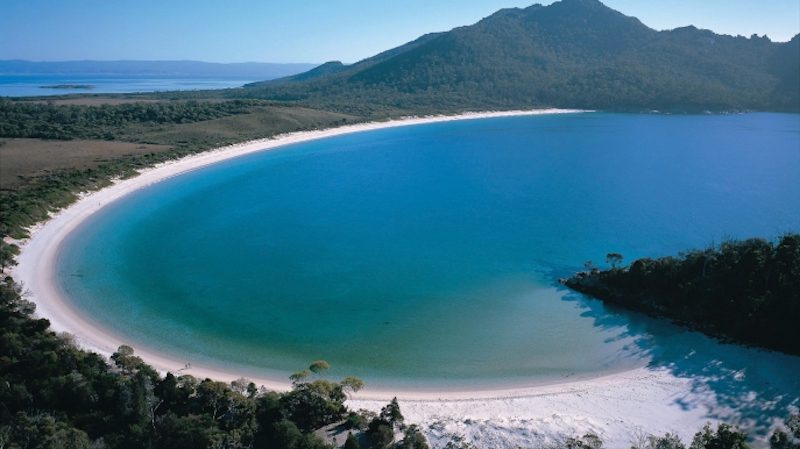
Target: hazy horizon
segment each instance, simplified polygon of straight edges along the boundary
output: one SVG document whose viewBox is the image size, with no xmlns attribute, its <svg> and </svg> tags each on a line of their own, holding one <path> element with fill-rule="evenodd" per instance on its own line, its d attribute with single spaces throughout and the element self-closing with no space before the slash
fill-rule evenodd
<svg viewBox="0 0 800 449">
<path fill-rule="evenodd" d="M 529 6 L 537 2 L 525 0 L 410 1 L 402 4 L 376 4 L 363 0 L 350 0 L 335 4 L 268 4 L 249 0 L 225 7 L 212 3 L 197 3 L 184 0 L 164 4 L 149 0 L 132 4 L 120 4 L 91 0 L 81 9 L 68 4 L 52 4 L 43 0 L 11 0 L 3 3 L 4 14 L 0 14 L 0 40 L 6 43 L 0 50 L 0 60 L 21 60 L 43 62 L 90 61 L 191 61 L 221 63 L 320 63 L 335 60 L 352 63 L 410 41 L 426 33 L 442 31 L 474 23 L 502 8 Z M 627 15 L 637 17 L 646 25 L 657 30 L 671 29 L 691 25 L 720 34 L 749 36 L 753 34 L 764 35 L 777 42 L 787 41 L 800 32 L 800 3 L 793 0 L 774 0 L 767 3 L 754 0 L 711 0 L 700 3 L 689 0 L 664 0 L 657 2 L 644 2 L 633 0 L 605 0 L 606 5 Z"/>
</svg>

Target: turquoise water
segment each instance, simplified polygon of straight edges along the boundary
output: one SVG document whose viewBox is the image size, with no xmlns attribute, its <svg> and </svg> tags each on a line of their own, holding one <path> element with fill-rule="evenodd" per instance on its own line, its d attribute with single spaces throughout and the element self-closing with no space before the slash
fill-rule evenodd
<svg viewBox="0 0 800 449">
<path fill-rule="evenodd" d="M 800 115 L 758 114 L 719 116 L 622 115 L 595 113 L 460 121 L 359 133 L 291 146 L 224 162 L 138 191 L 88 220 L 64 243 L 57 266 L 60 285 L 77 308 L 136 344 L 160 349 L 186 361 L 214 363 L 252 375 L 286 375 L 322 358 L 334 365 L 333 375 L 350 374 L 364 377 L 371 385 L 432 387 L 524 382 L 615 370 L 634 364 L 654 351 L 640 343 L 653 329 L 648 318 L 615 310 L 559 287 L 557 279 L 580 269 L 588 259 L 602 266 L 606 253 L 617 250 L 630 259 L 671 254 L 730 238 L 771 237 L 800 229 Z"/>
</svg>

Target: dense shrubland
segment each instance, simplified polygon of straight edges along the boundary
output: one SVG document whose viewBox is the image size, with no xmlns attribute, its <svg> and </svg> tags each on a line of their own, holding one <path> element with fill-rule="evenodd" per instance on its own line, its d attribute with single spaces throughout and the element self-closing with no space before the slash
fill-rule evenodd
<svg viewBox="0 0 800 449">
<path fill-rule="evenodd" d="M 672 319 L 719 337 L 800 355 L 800 234 L 787 234 L 774 243 L 763 239 L 753 239 L 726 242 L 716 247 L 684 253 L 677 257 L 649 258 L 636 260 L 627 267 L 619 267 L 622 255 L 610 253 L 608 260 L 612 268 L 608 270 L 591 269 L 563 281 L 567 286 L 605 301 L 643 312 Z"/>
<path fill-rule="evenodd" d="M 348 410 L 345 403 L 349 392 L 356 391 L 364 385 L 359 379 L 350 377 L 338 382 L 326 379 L 322 374 L 328 364 L 316 362 L 293 377 L 293 388 L 286 392 L 266 391 L 243 379 L 229 384 L 172 373 L 162 376 L 136 356 L 131 347 L 123 346 L 108 360 L 97 354 L 79 349 L 69 337 L 51 332 L 48 321 L 33 317 L 34 306 L 21 297 L 20 289 L 7 276 L 0 285 L 0 449 L 165 448 L 170 449 L 253 448 L 320 449 L 333 447 L 314 432 L 321 427 L 336 424 L 349 433 L 343 448 L 368 448 L 425 449 L 429 447 L 419 426 L 406 424 L 397 400 L 393 400 L 378 413 Z M 714 429 L 707 426 L 696 434 L 689 449 L 743 449 L 748 447 L 745 433 L 724 424 Z M 772 449 L 800 449 L 800 415 L 787 419 L 785 428 L 776 430 L 770 440 Z M 634 447 L 638 449 L 678 449 L 687 447 L 674 435 L 642 438 Z M 573 449 L 599 449 L 604 443 L 595 435 L 589 434 L 579 438 L 567 438 L 553 447 Z M 448 449 L 479 448 L 457 437 L 447 445 Z"/>
<path fill-rule="evenodd" d="M 50 104 L 0 99 L 0 137 L 21 137 L 68 140 L 73 139 L 115 139 L 125 127 L 135 124 L 161 125 L 200 122 L 231 115 L 250 113 L 257 107 L 266 103 L 256 100 L 240 100 L 213 102 L 205 101 L 138 102 L 125 104 L 93 106 L 63 105 L 56 106 Z"/>
</svg>

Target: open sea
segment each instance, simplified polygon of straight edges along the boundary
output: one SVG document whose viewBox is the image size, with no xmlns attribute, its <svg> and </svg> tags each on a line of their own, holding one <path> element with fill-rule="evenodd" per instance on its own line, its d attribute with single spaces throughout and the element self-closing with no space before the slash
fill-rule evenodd
<svg viewBox="0 0 800 449">
<path fill-rule="evenodd" d="M 590 113 L 456 121 L 358 133 L 300 144 L 226 161 L 137 191 L 87 220 L 64 242 L 57 264 L 57 282 L 78 310 L 132 342 L 166 352 L 190 363 L 201 361 L 253 375 L 284 377 L 320 358 L 333 364 L 332 376 L 358 375 L 374 386 L 441 388 L 522 383 L 610 372 L 646 363 L 663 339 L 686 331 L 610 307 L 561 287 L 557 280 L 583 268 L 587 260 L 604 267 L 607 252 L 621 252 L 627 260 L 670 255 L 735 238 L 764 237 L 772 240 L 789 231 L 800 232 L 800 114 L 691 115 L 637 115 Z"/>
<path fill-rule="evenodd" d="M 0 75 L 0 96 L 15 97 L 62 95 L 73 94 L 124 93 L 156 92 L 161 91 L 220 89 L 238 87 L 259 80 L 250 78 L 184 77 L 133 76 L 117 75 L 84 75 L 44 74 L 42 75 Z M 84 85 L 93 86 L 89 89 L 81 88 L 46 88 L 59 85 Z"/>
</svg>

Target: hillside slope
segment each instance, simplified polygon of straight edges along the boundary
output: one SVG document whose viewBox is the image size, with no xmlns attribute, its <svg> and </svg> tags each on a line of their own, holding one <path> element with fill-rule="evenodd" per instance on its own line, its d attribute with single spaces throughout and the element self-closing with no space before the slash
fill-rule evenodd
<svg viewBox="0 0 800 449">
<path fill-rule="evenodd" d="M 421 111 L 472 108 L 502 108 L 556 106 L 616 110 L 722 111 L 746 110 L 800 111 L 800 40 L 797 36 L 789 43 L 775 43 L 766 38 L 754 36 L 749 38 L 720 35 L 691 26 L 660 32 L 649 28 L 639 21 L 607 7 L 597 0 L 563 0 L 545 7 L 537 4 L 523 9 L 503 9 L 473 25 L 424 36 L 412 42 L 349 66 L 338 65 L 331 71 L 316 69 L 315 73 L 276 81 L 255 83 L 233 93 L 238 96 L 294 101 L 337 107 L 364 104 L 377 108 L 411 109 Z"/>
</svg>

